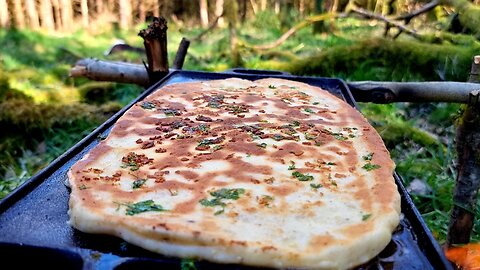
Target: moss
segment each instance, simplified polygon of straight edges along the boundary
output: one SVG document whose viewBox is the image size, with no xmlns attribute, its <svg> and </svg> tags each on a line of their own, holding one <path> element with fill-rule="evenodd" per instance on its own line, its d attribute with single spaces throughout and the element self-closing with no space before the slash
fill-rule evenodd
<svg viewBox="0 0 480 270">
<path fill-rule="evenodd" d="M 428 44 L 415 41 L 396 41 L 380 38 L 360 40 L 355 44 L 333 47 L 299 61 L 277 65 L 283 70 L 300 75 L 313 75 L 329 77 L 338 77 L 338 75 L 355 80 L 362 80 L 366 78 L 350 76 L 362 68 L 361 76 L 369 70 L 365 69 L 377 69 L 378 77 L 373 79 L 401 81 L 413 80 L 406 75 L 413 74 L 426 80 L 437 80 L 441 79 L 457 81 L 465 81 L 469 71 L 471 58 L 479 48 L 475 46 L 464 47 L 448 45 Z"/>
</svg>

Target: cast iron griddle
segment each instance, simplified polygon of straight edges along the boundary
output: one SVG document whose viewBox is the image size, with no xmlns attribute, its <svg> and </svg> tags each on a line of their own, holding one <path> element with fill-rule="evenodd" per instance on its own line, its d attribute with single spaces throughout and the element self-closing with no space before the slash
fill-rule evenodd
<svg viewBox="0 0 480 270">
<path fill-rule="evenodd" d="M 18 269 L 34 266 L 41 269 L 181 269 L 181 264 L 187 261 L 176 258 L 167 257 L 144 250 L 113 236 L 86 234 L 74 229 L 67 224 L 68 217 L 67 212 L 68 208 L 69 190 L 65 185 L 68 170 L 72 165 L 97 144 L 100 139 L 106 136 L 115 122 L 126 110 L 156 89 L 164 85 L 179 82 L 220 79 L 234 77 L 252 80 L 273 77 L 299 81 L 321 87 L 341 98 L 355 108 L 356 104 L 347 86 L 342 80 L 329 78 L 298 77 L 279 72 L 260 70 L 245 70 L 241 69 L 223 73 L 215 73 L 184 71 L 173 71 L 162 80 L 148 89 L 137 98 L 40 172 L 10 194 L 0 202 L 0 253 L 6 266 L 9 261 Z M 405 189 L 399 176 L 395 172 L 394 176 L 402 198 L 402 214 L 401 223 L 393 234 L 392 241 L 379 255 L 366 264 L 356 269 L 453 269 L 452 265 L 446 260 L 441 249 L 426 226 Z M 197 269 L 254 269 L 256 268 L 239 265 L 214 264 L 207 261 L 194 261 Z"/>
</svg>

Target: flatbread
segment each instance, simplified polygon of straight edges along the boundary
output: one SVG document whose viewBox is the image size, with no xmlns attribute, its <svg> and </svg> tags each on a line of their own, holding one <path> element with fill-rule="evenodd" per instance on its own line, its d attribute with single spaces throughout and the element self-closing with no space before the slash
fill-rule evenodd
<svg viewBox="0 0 480 270">
<path fill-rule="evenodd" d="M 325 269 L 348 269 L 369 261 L 385 248 L 399 222 L 400 196 L 393 178 L 394 164 L 378 133 L 359 112 L 342 100 L 320 88 L 294 81 L 271 78 L 253 81 L 232 78 L 223 80 L 181 83 L 164 86 L 130 108 L 115 124 L 109 135 L 72 167 L 68 174 L 68 184 L 71 188 L 69 207 L 70 225 L 83 232 L 114 235 L 145 249 L 169 256 L 203 259 L 220 263 L 231 263 L 278 268 Z"/>
</svg>

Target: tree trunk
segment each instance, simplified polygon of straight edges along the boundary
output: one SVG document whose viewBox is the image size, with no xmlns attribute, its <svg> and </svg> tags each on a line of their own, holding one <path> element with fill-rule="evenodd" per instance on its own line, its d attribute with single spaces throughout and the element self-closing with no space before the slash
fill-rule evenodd
<svg viewBox="0 0 480 270">
<path fill-rule="evenodd" d="M 40 9 L 41 23 L 42 27 L 49 30 L 53 30 L 55 29 L 53 12 L 51 0 L 41 0 L 40 5 Z"/>
<path fill-rule="evenodd" d="M 159 17 L 160 15 L 160 8 L 158 0 L 154 0 L 150 1 L 152 2 L 152 13 L 154 17 Z"/>
<path fill-rule="evenodd" d="M 204 28 L 208 27 L 209 23 L 208 16 L 208 5 L 207 0 L 199 0 L 200 14 L 201 26 Z"/>
<path fill-rule="evenodd" d="M 102 14 L 104 11 L 104 5 L 103 0 L 95 0 L 95 10 L 97 14 Z"/>
<path fill-rule="evenodd" d="M 219 27 L 223 27 L 225 23 L 224 20 L 223 16 L 222 16 L 224 9 L 223 11 L 224 0 L 216 0 L 215 12 L 215 16 L 219 17 L 219 18 L 217 23 Z M 222 17 L 220 17 L 221 15 Z"/>
<path fill-rule="evenodd" d="M 63 25 L 62 21 L 61 10 L 60 5 L 58 0 L 52 0 L 51 2 L 52 4 L 54 15 L 55 28 L 58 30 L 59 30 L 63 29 Z"/>
<path fill-rule="evenodd" d="M 313 33 L 319 33 L 326 32 L 326 28 L 325 23 L 324 21 L 319 21 L 313 24 Z M 315 12 L 316 14 L 320 14 L 324 13 L 323 2 L 323 0 L 315 0 Z"/>
<path fill-rule="evenodd" d="M 224 5 L 224 9 L 225 17 L 228 23 L 231 55 L 232 63 L 232 67 L 240 67 L 243 65 L 241 57 L 238 48 L 237 26 L 238 22 L 238 4 L 236 0 L 225 0 Z"/>
<path fill-rule="evenodd" d="M 73 13 L 72 4 L 71 0 L 61 0 L 61 9 L 62 25 L 64 29 L 67 29 L 73 26 Z"/>
<path fill-rule="evenodd" d="M 7 0 L 0 0 L 0 27 L 5 28 L 9 27 L 10 25 L 10 20 L 8 10 L 8 5 L 6 1 Z"/>
<path fill-rule="evenodd" d="M 81 5 L 82 23 L 83 27 L 88 28 L 89 24 L 89 15 L 88 0 L 81 0 Z"/>
<path fill-rule="evenodd" d="M 137 22 L 140 23 L 141 23 L 145 22 L 146 18 L 146 6 L 145 0 L 141 0 L 137 2 L 138 18 Z"/>
<path fill-rule="evenodd" d="M 23 8 L 22 4 L 22 0 L 14 0 L 13 4 L 14 6 L 14 18 L 16 27 L 21 28 L 19 29 L 25 28 L 25 20 Z"/>
<path fill-rule="evenodd" d="M 260 5 L 260 9 L 261 11 L 265 11 L 267 7 L 267 0 L 261 0 Z"/>
<path fill-rule="evenodd" d="M 127 29 L 130 27 L 132 20 L 132 9 L 131 5 L 130 0 L 120 0 L 119 3 L 120 23 L 120 27 L 123 29 Z"/>
<path fill-rule="evenodd" d="M 161 79 L 168 74 L 169 70 L 168 58 L 167 41 L 167 22 L 165 18 L 161 17 L 154 17 L 152 22 L 149 24 L 148 28 L 140 31 L 139 34 L 144 40 L 144 45 L 146 52 L 148 64 L 147 70 L 148 70 L 149 83 L 152 85 Z"/>
<path fill-rule="evenodd" d="M 40 27 L 38 14 L 36 5 L 35 0 L 27 0 L 25 1 L 26 7 L 26 12 L 29 20 L 29 24 L 31 29 L 37 29 Z"/>
<path fill-rule="evenodd" d="M 274 8 L 275 14 L 279 15 L 280 13 L 280 0 L 275 0 L 274 3 Z"/>
</svg>

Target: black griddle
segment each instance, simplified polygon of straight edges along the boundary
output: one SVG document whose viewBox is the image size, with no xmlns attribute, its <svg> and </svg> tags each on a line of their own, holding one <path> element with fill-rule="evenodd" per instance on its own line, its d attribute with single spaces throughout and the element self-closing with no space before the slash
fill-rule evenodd
<svg viewBox="0 0 480 270">
<path fill-rule="evenodd" d="M 162 269 L 182 269 L 181 265 L 190 263 L 178 258 L 164 256 L 150 252 L 112 236 L 86 234 L 74 229 L 67 224 L 69 190 L 64 184 L 67 178 L 66 174 L 69 168 L 108 134 L 115 121 L 133 105 L 159 87 L 173 83 L 206 80 L 223 79 L 233 77 L 253 80 L 270 77 L 294 80 L 321 87 L 337 96 L 358 109 L 355 101 L 345 82 L 339 79 L 311 77 L 300 77 L 276 71 L 236 69 L 221 73 L 216 73 L 173 70 L 163 79 L 145 91 L 137 98 L 41 171 L 0 201 L 0 256 L 4 265 L 14 265 L 16 269 L 30 268 L 49 269 Z M 445 258 L 441 248 L 433 237 L 404 187 L 401 178 L 394 172 L 394 177 L 402 199 L 402 215 L 400 224 L 393 234 L 392 240 L 382 252 L 369 262 L 356 268 L 368 270 L 379 269 L 419 269 L 423 270 L 434 269 L 453 269 L 452 264 Z M 258 268 L 232 264 L 217 264 L 206 261 L 193 261 L 197 269 L 258 269 Z"/>
</svg>

